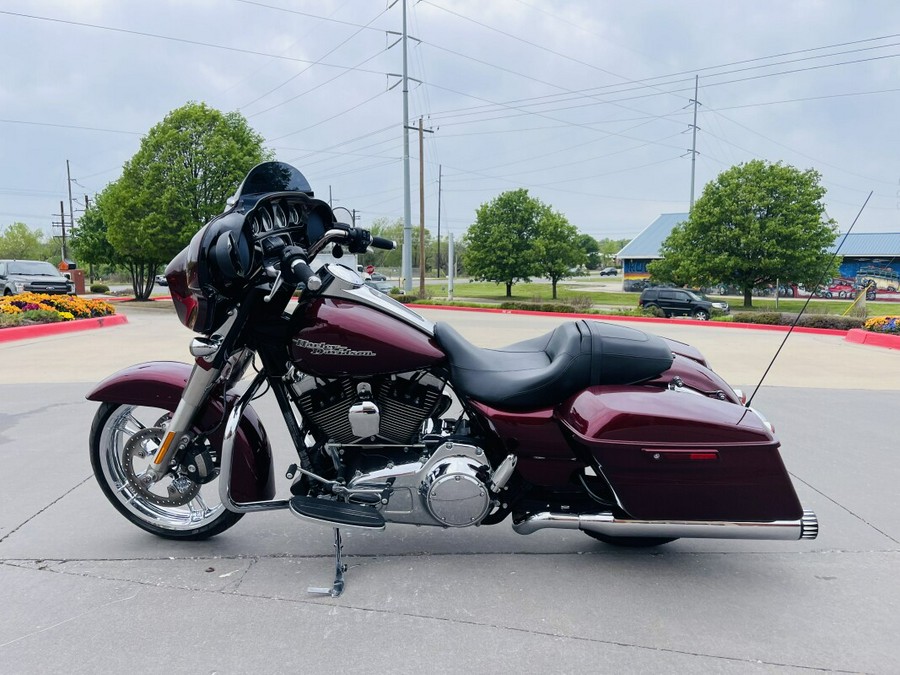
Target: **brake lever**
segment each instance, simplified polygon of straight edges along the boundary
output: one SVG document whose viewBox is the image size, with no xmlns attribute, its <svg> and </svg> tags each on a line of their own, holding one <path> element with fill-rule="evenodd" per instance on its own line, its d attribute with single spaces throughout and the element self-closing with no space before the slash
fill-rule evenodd
<svg viewBox="0 0 900 675">
<path fill-rule="evenodd" d="M 263 300 L 267 303 L 270 302 L 283 284 L 282 272 L 278 269 L 275 279 L 272 284 L 272 287 L 268 295 L 264 296 Z"/>
</svg>

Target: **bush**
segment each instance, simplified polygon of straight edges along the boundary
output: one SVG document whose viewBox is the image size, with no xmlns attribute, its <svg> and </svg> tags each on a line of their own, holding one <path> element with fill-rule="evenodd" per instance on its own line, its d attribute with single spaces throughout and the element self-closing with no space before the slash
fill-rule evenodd
<svg viewBox="0 0 900 675">
<path fill-rule="evenodd" d="M 65 320 L 60 314 L 54 310 L 37 309 L 25 311 L 20 315 L 23 324 L 44 323 L 53 323 Z"/>
<path fill-rule="evenodd" d="M 841 330 L 848 330 L 862 327 L 864 322 L 859 318 L 820 314 L 807 314 L 801 316 L 797 323 L 798 327 Z M 755 324 L 791 326 L 797 317 L 791 314 L 784 314 L 776 312 L 738 312 L 733 315 L 734 322 Z"/>
<path fill-rule="evenodd" d="M 109 292 L 110 288 L 106 285 L 101 283 L 95 283 L 90 286 L 91 293 L 101 294 L 105 294 Z"/>
<path fill-rule="evenodd" d="M 22 314 L 17 314 L 13 315 L 0 313 L 0 328 L 14 327 L 22 325 Z"/>
</svg>

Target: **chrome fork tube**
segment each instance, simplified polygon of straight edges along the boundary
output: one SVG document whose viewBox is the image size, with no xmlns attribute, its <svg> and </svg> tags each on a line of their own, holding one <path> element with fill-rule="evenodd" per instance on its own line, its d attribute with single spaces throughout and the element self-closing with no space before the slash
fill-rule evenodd
<svg viewBox="0 0 900 675">
<path fill-rule="evenodd" d="M 169 459 L 175 449 L 190 439 L 185 433 L 190 429 L 198 409 L 206 402 L 209 391 L 216 381 L 220 373 L 220 369 L 211 368 L 206 370 L 195 364 L 186 385 L 181 398 L 169 424 L 164 439 L 153 461 L 147 468 L 146 473 L 150 475 L 155 482 L 161 479 L 168 469 Z"/>
</svg>

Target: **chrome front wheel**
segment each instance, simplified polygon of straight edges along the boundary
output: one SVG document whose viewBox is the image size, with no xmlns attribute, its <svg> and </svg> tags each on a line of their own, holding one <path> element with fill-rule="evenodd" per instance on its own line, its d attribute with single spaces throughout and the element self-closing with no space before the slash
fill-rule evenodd
<svg viewBox="0 0 900 675">
<path fill-rule="evenodd" d="M 93 472 L 104 493 L 117 510 L 137 526 L 161 537 L 185 540 L 198 540 L 213 536 L 232 526 L 243 515 L 228 511 L 219 500 L 217 479 L 202 485 L 194 482 L 184 473 L 177 470 L 170 471 L 159 481 L 150 480 L 145 468 L 152 462 L 165 434 L 171 415 L 167 410 L 123 404 L 103 403 L 94 417 L 90 435 L 90 449 Z"/>
</svg>

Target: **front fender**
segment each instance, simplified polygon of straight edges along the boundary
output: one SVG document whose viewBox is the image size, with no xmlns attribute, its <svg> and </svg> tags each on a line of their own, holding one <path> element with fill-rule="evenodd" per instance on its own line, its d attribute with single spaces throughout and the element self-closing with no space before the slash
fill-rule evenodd
<svg viewBox="0 0 900 675">
<path fill-rule="evenodd" d="M 178 362 L 153 361 L 130 366 L 104 379 L 85 397 L 89 400 L 110 403 L 146 406 L 175 411 L 192 370 L 192 365 Z M 263 501 L 273 499 L 275 492 L 274 474 L 270 443 L 262 423 L 252 406 L 248 405 L 240 422 L 234 448 L 231 482 L 230 486 L 232 497 L 239 502 Z M 231 408 L 238 395 L 231 389 L 224 398 L 220 389 L 211 396 L 199 414 L 195 426 L 196 431 L 215 429 L 208 437 L 212 446 L 218 450 L 221 446 L 225 425 L 220 423 Z"/>
</svg>

